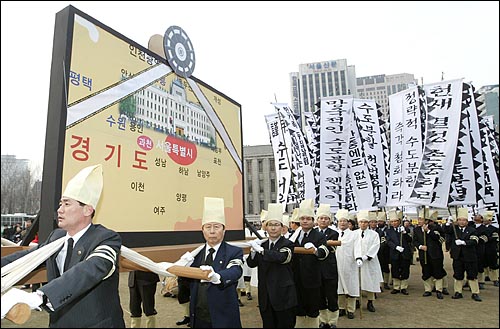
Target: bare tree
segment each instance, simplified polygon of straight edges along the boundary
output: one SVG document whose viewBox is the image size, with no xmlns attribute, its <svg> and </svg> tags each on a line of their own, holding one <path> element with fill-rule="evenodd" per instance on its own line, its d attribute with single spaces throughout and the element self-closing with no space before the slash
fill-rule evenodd
<svg viewBox="0 0 500 329">
<path fill-rule="evenodd" d="M 34 170 L 30 170 L 28 160 L 16 159 L 15 156 L 6 156 L 2 155 L 1 168 L 1 214 L 22 212 L 21 213 L 35 214 L 38 210 L 40 206 L 40 181 L 36 180 L 38 167 Z"/>
</svg>

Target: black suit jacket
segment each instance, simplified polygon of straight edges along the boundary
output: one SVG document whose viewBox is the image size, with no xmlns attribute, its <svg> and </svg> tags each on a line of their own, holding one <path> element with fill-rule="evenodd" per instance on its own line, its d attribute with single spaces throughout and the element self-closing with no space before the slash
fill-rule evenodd
<svg viewBox="0 0 500 329">
<path fill-rule="evenodd" d="M 327 246 L 329 253 L 326 259 L 320 262 L 321 273 L 323 279 L 333 279 L 338 280 L 337 265 L 336 256 L 335 252 L 337 247 L 331 246 Z M 338 232 L 328 227 L 325 231 L 325 236 L 326 240 L 338 240 L 339 234 Z M 318 232 L 322 234 L 319 228 L 317 228 Z"/>
<path fill-rule="evenodd" d="M 303 246 L 308 242 L 313 243 L 317 249 L 317 255 L 309 254 L 294 254 L 292 262 L 295 283 L 301 285 L 306 288 L 319 288 L 321 285 L 321 272 L 320 263 L 326 259 L 329 253 L 328 248 L 326 245 L 326 239 L 324 235 L 316 230 L 310 229 L 307 239 L 305 237 L 300 245 L 298 238 L 295 242 L 295 246 Z"/>
<path fill-rule="evenodd" d="M 119 234 L 98 224 L 90 227 L 77 242 L 74 247 L 69 269 L 61 276 L 56 262 L 57 252 L 48 258 L 45 263 L 47 270 L 48 283 L 40 288 L 53 306 L 55 312 L 50 312 L 50 327 L 72 328 L 93 327 L 111 328 L 116 327 L 125 327 L 118 288 L 119 284 L 119 262 L 121 243 L 121 238 Z M 49 236 L 47 241 L 32 249 L 11 254 L 1 259 L 1 267 L 41 247 L 66 235 L 66 231 L 57 228 Z"/>
<path fill-rule="evenodd" d="M 276 311 L 283 311 L 294 307 L 298 304 L 292 268 L 291 261 L 294 256 L 294 243 L 284 237 L 280 237 L 276 242 L 272 250 L 270 250 L 269 239 L 261 245 L 264 249 L 263 254 L 257 252 L 252 259 L 252 254 L 247 259 L 247 263 L 250 268 L 258 266 L 258 293 L 259 309 L 266 310 L 270 305 Z M 269 300 L 271 305 L 267 304 Z"/>
</svg>

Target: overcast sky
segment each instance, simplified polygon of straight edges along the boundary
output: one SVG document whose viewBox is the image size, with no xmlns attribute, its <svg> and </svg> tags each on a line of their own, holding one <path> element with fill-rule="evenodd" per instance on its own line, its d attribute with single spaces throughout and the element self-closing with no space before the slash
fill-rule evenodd
<svg viewBox="0 0 500 329">
<path fill-rule="evenodd" d="M 289 72 L 298 72 L 299 64 L 347 58 L 348 65 L 354 65 L 358 77 L 382 74 L 413 73 L 419 82 L 430 83 L 440 81 L 442 72 L 445 79 L 464 78 L 478 87 L 499 83 L 499 1 L 443 2 L 317 2 L 313 1 L 273 2 L 210 2 L 168 1 L 154 2 L 62 1 L 24 2 L 1 1 L 1 154 L 11 154 L 41 164 L 43 160 L 55 14 L 70 4 L 120 33 L 146 47 L 150 37 L 155 34 L 163 34 L 169 26 L 177 25 L 187 33 L 194 47 L 196 63 L 193 75 L 241 104 L 242 109 L 244 145 L 269 144 L 269 138 L 264 116 L 274 112 L 271 101 L 290 103 Z"/>
</svg>

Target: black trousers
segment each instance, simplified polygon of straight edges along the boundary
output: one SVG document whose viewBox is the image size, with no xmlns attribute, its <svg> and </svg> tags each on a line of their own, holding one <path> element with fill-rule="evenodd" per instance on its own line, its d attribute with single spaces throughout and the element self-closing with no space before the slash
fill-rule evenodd
<svg viewBox="0 0 500 329">
<path fill-rule="evenodd" d="M 267 308 L 265 309 L 259 308 L 261 316 L 263 323 L 263 328 L 294 328 L 296 321 L 295 308 L 285 309 L 287 310 L 278 311 L 274 310 L 272 306 L 268 296 L 267 297 L 268 301 L 267 302 Z"/>
<path fill-rule="evenodd" d="M 338 285 L 338 275 L 333 279 L 322 279 L 322 284 L 320 292 L 320 310 L 328 309 L 333 312 L 337 311 L 339 309 L 338 304 L 338 291 L 337 293 Z"/>
<path fill-rule="evenodd" d="M 129 287 L 130 297 L 130 301 L 129 305 L 131 314 L 131 317 L 141 317 L 143 312 L 147 316 L 155 315 L 157 312 L 155 309 L 155 295 L 157 286 L 157 282 L 149 284 L 144 285 L 136 283 L 134 287 Z"/>
</svg>

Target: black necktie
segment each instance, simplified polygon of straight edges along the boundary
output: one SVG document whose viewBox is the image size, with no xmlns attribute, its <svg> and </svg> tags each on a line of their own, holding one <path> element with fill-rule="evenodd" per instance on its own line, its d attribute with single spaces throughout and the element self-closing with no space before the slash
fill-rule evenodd
<svg viewBox="0 0 500 329">
<path fill-rule="evenodd" d="M 344 231 L 341 232 L 341 237 L 343 237 L 344 233 Z"/>
<path fill-rule="evenodd" d="M 207 256 L 205 261 L 205 265 L 207 265 L 211 266 L 213 263 L 213 254 L 215 251 L 215 249 L 210 247 L 209 252 Z"/>
<path fill-rule="evenodd" d="M 362 231 L 361 236 L 363 239 L 364 237 L 364 231 Z"/>
<path fill-rule="evenodd" d="M 64 271 L 65 273 L 69 267 L 73 250 L 73 246 L 74 240 L 71 238 L 69 238 L 67 242 L 68 243 L 66 255 L 63 269 Z"/>
<path fill-rule="evenodd" d="M 275 244 L 273 241 L 270 245 L 270 250 L 272 250 L 274 248 Z"/>
</svg>

